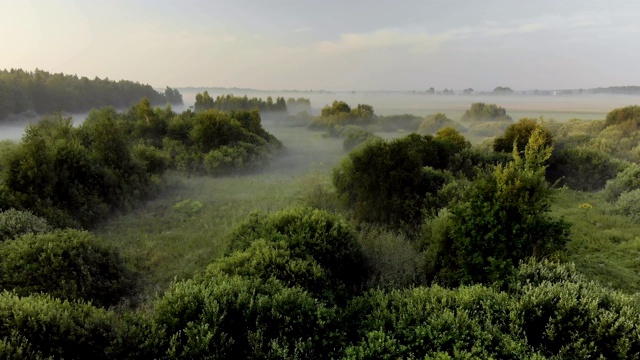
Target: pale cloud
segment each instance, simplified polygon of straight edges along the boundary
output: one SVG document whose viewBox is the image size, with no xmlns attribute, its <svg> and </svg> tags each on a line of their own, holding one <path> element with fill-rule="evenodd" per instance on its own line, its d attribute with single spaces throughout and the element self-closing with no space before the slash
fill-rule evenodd
<svg viewBox="0 0 640 360">
<path fill-rule="evenodd" d="M 363 33 L 349 33 L 340 35 L 339 41 L 321 41 L 315 45 L 314 51 L 321 54 L 348 52 L 396 47 L 406 47 L 410 49 L 426 51 L 435 50 L 443 43 L 450 38 L 450 35 L 445 33 L 432 35 L 424 32 L 410 31 L 402 31 L 394 29 L 382 29 L 371 32 Z"/>
<path fill-rule="evenodd" d="M 292 32 L 296 33 L 303 32 L 311 32 L 313 29 L 309 27 L 305 27 L 303 28 L 298 28 L 293 30 Z"/>
</svg>

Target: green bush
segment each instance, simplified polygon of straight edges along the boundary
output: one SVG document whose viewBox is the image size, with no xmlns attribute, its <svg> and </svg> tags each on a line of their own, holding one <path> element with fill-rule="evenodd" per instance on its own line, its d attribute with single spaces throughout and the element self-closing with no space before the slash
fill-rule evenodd
<svg viewBox="0 0 640 360">
<path fill-rule="evenodd" d="M 640 359 L 640 330 L 638 321 L 640 310 L 636 296 L 631 296 L 607 289 L 592 282 L 581 282 L 565 281 L 554 283 L 544 281 L 538 285 L 524 285 L 512 316 L 521 320 L 523 333 L 528 343 L 547 357 L 564 358 L 601 358 Z"/>
<path fill-rule="evenodd" d="M 215 276 L 221 273 L 265 280 L 275 278 L 288 287 L 299 287 L 307 291 L 315 297 L 325 300 L 333 301 L 335 293 L 344 293 L 344 284 L 337 282 L 330 278 L 326 270 L 322 267 L 312 257 L 293 257 L 285 242 L 270 242 L 263 239 L 253 241 L 247 250 L 237 252 L 219 259 L 209 265 L 205 276 Z"/>
<path fill-rule="evenodd" d="M 558 182 L 561 185 L 565 185 L 573 189 L 583 191 L 595 191 L 601 189 L 606 185 L 607 181 L 612 179 L 627 166 L 627 162 L 615 158 L 599 150 L 590 148 L 581 147 L 577 148 L 567 148 L 553 153 L 550 159 L 547 174 L 547 180 L 552 183 Z"/>
<path fill-rule="evenodd" d="M 568 240 L 569 225 L 565 221 L 554 219 L 549 216 L 551 200 L 553 190 L 545 180 L 545 163 L 552 150 L 544 145 L 544 138 L 539 130 L 535 130 L 526 148 L 524 160 L 514 151 L 514 161 L 504 166 L 498 164 L 492 172 L 485 174 L 474 181 L 461 201 L 451 206 L 451 224 L 444 233 L 431 239 L 431 252 L 435 254 L 435 268 L 438 280 L 444 284 L 504 282 L 520 261 L 530 256 L 544 257 L 562 250 Z"/>
<path fill-rule="evenodd" d="M 300 288 L 287 288 L 274 279 L 266 281 L 244 277 L 220 275 L 199 280 L 189 280 L 175 283 L 156 303 L 153 319 L 158 329 L 157 337 L 160 341 L 157 357 L 176 359 L 191 359 L 214 358 L 225 359 L 306 358 L 331 357 L 331 352 L 340 338 L 339 333 L 331 323 L 333 313 Z"/>
<path fill-rule="evenodd" d="M 418 128 L 418 132 L 424 134 L 434 134 L 440 130 L 449 127 L 461 132 L 465 130 L 463 126 L 456 122 L 448 118 L 445 114 L 441 113 L 437 113 L 428 116 L 421 122 Z"/>
<path fill-rule="evenodd" d="M 480 102 L 476 103 L 473 103 L 469 109 L 465 111 L 461 119 L 463 121 L 474 121 L 478 122 L 480 121 L 485 122 L 489 121 L 494 122 L 494 121 L 505 122 L 510 122 L 513 120 L 506 113 L 505 109 L 494 104 L 487 104 Z"/>
<path fill-rule="evenodd" d="M 127 359 L 144 358 L 148 356 L 141 347 L 147 337 L 147 330 L 151 325 L 142 318 L 126 316 L 120 319 L 113 313 L 82 302 L 68 302 L 41 294 L 23 297 L 5 291 L 0 294 L 0 358 L 8 359 Z"/>
<path fill-rule="evenodd" d="M 448 149 L 429 135 L 423 136 L 413 134 L 389 142 L 382 140 L 372 141 L 350 153 L 348 157 L 333 171 L 333 183 L 343 200 L 353 211 L 358 220 L 386 224 L 396 227 L 414 227 L 421 222 L 424 210 L 431 195 L 435 195 L 444 182 L 444 176 L 436 171 L 430 171 L 424 167 L 430 167 L 439 170 L 445 167 L 449 156 Z"/>
<path fill-rule="evenodd" d="M 447 290 L 436 286 L 429 288 L 418 288 L 410 290 L 398 290 L 387 293 L 375 291 L 355 300 L 348 311 L 353 317 L 348 319 L 352 333 L 348 334 L 355 344 L 345 349 L 346 359 L 421 359 L 436 355 L 469 358 L 529 358 L 533 352 L 524 339 L 518 337 L 517 318 L 511 318 L 509 310 L 511 303 L 510 296 L 482 286 L 464 287 L 453 290 Z"/>
<path fill-rule="evenodd" d="M 361 130 L 357 130 L 343 131 L 341 132 L 340 136 L 345 138 L 343 142 L 343 148 L 346 152 L 350 151 L 359 145 L 367 142 L 372 140 L 379 139 L 379 137 L 370 132 L 366 130 L 361 128 Z"/>
<path fill-rule="evenodd" d="M 423 120 L 422 118 L 414 115 L 408 114 L 401 115 L 395 115 L 379 117 L 377 120 L 376 124 L 382 132 L 392 132 L 400 130 L 404 130 L 410 132 L 416 131 L 420 125 Z"/>
<path fill-rule="evenodd" d="M 515 144 L 518 152 L 523 153 L 531 135 L 536 129 L 540 128 L 545 140 L 545 146 L 552 146 L 552 135 L 550 131 L 540 126 L 536 119 L 524 118 L 506 128 L 503 135 L 495 139 L 493 146 L 494 151 L 512 153 Z"/>
<path fill-rule="evenodd" d="M 616 201 L 623 193 L 635 190 L 640 189 L 640 165 L 632 163 L 625 169 L 617 174 L 616 177 L 607 181 L 605 186 L 604 193 L 605 199 L 610 202 Z"/>
<path fill-rule="evenodd" d="M 7 240 L 14 239 L 24 234 L 31 233 L 36 234 L 50 232 L 52 229 L 44 219 L 35 215 L 29 211 L 19 211 L 14 209 L 11 209 L 0 212 L 0 242 Z"/>
<path fill-rule="evenodd" d="M 626 106 L 628 107 L 618 108 L 611 111 L 607 114 L 605 122 L 605 126 L 609 126 L 621 124 L 627 122 L 633 122 L 637 128 L 640 123 L 640 106 Z"/>
<path fill-rule="evenodd" d="M 153 146 L 142 144 L 136 144 L 132 150 L 132 158 L 140 163 L 145 172 L 150 174 L 161 175 L 167 170 L 169 164 L 169 160 L 167 155 L 155 147 Z"/>
<path fill-rule="evenodd" d="M 133 275 L 117 252 L 100 245 L 97 239 L 87 232 L 75 230 L 58 230 L 52 233 L 42 234 L 27 234 L 15 240 L 0 244 L 0 285 L 2 289 L 12 290 L 19 295 L 24 296 L 34 293 L 44 292 L 61 299 L 90 301 L 99 306 L 109 306 L 117 304 L 124 296 L 131 295 L 135 284 Z"/>
<path fill-rule="evenodd" d="M 635 223 L 640 223 L 640 189 L 636 189 L 628 192 L 622 193 L 618 199 L 613 206 L 613 211 L 618 214 L 624 215 L 630 217 Z"/>
<path fill-rule="evenodd" d="M 330 279 L 336 283 L 341 284 L 350 292 L 359 291 L 362 286 L 367 274 L 366 264 L 360 246 L 352 229 L 340 218 L 325 211 L 302 208 L 298 208 L 265 215 L 253 215 L 245 222 L 239 225 L 231 235 L 230 252 L 248 249 L 255 240 L 263 239 L 270 243 L 284 243 L 273 247 L 286 250 L 293 259 L 311 260 L 320 265 Z M 280 275 L 274 277 L 288 280 Z"/>
</svg>

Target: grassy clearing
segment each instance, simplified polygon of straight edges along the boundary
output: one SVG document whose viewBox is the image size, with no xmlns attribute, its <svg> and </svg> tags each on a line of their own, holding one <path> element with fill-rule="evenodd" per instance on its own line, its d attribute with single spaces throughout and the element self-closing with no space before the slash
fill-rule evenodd
<svg viewBox="0 0 640 360">
<path fill-rule="evenodd" d="M 270 166 L 259 173 L 241 176 L 214 178 L 206 176 L 186 176 L 174 173 L 168 175 L 166 187 L 159 196 L 132 211 L 109 220 L 95 230 L 107 243 L 120 249 L 136 268 L 148 277 L 148 295 L 161 291 L 175 278 L 180 279 L 190 277 L 195 272 L 203 269 L 214 259 L 222 255 L 226 249 L 226 238 L 230 231 L 250 213 L 256 211 L 271 212 L 302 203 L 302 198 L 308 188 L 320 182 L 326 183 L 330 171 L 344 155 L 341 141 L 322 138 L 320 133 L 312 133 L 303 128 L 270 129 L 287 147 L 286 153 L 274 160 Z"/>
<path fill-rule="evenodd" d="M 572 224 L 571 233 L 572 239 L 568 245 L 569 260 L 575 262 L 578 269 L 589 277 L 616 288 L 629 292 L 635 292 L 640 291 L 640 224 L 633 223 L 628 217 L 607 214 L 608 205 L 600 193 L 586 193 L 567 190 L 563 190 L 559 196 L 553 208 L 554 215 L 561 216 Z M 588 204 L 592 207 L 584 205 L 580 204 Z"/>
</svg>

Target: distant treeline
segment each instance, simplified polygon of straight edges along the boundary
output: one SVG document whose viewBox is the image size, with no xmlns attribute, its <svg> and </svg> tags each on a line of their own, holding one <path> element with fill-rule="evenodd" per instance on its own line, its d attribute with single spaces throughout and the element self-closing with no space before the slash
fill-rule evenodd
<svg viewBox="0 0 640 360">
<path fill-rule="evenodd" d="M 196 100 L 194 106 L 195 111 L 198 112 L 211 109 L 215 109 L 223 111 L 250 110 L 268 111 L 275 112 L 288 112 L 290 109 L 296 113 L 303 111 L 311 112 L 310 100 L 305 98 L 289 98 L 286 102 L 284 97 L 276 97 L 275 101 L 270 95 L 265 101 L 257 97 L 249 98 L 246 95 L 241 97 L 230 94 L 218 96 L 214 99 L 209 95 L 208 91 L 196 94 Z"/>
<path fill-rule="evenodd" d="M 32 72 L 19 69 L 0 70 L 0 120 L 10 115 L 32 111 L 38 114 L 45 114 L 58 111 L 71 112 L 85 112 L 97 107 L 110 106 L 118 108 L 126 108 L 135 104 L 145 97 L 154 105 L 169 104 L 183 104 L 182 97 L 178 90 L 167 87 L 163 95 L 149 85 L 123 80 L 118 81 L 96 78 L 91 80 L 86 77 L 81 77 L 59 73 L 51 73 L 37 69 Z"/>
</svg>

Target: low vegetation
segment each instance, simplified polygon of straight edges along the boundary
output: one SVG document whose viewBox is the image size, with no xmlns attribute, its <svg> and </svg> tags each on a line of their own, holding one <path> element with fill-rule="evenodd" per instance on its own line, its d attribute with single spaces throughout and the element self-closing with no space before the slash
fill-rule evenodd
<svg viewBox="0 0 640 360">
<path fill-rule="evenodd" d="M 559 123 L 524 118 L 514 123 L 498 105 L 473 104 L 461 120 L 472 125 L 468 129 L 440 113 L 424 118 L 408 115 L 381 117 L 367 104 L 352 106 L 337 100 L 313 117 L 306 99 L 267 100 L 228 96 L 213 99 L 205 92 L 194 109 L 177 114 L 170 107 L 154 109 L 146 98 L 122 113 L 109 108 L 93 111 L 80 127 L 58 114 L 29 126 L 21 143 L 2 145 L 3 162 L 0 167 L 0 357 L 46 359 L 338 358 L 355 359 L 392 358 L 640 358 L 640 321 L 638 259 L 640 252 L 640 185 L 632 138 L 638 137 L 633 108 L 614 110 L 604 121 Z M 275 135 L 264 130 L 261 112 L 281 112 Z M 614 134 L 623 134 L 621 143 L 609 142 Z M 485 142 L 473 144 L 485 130 Z"/>
</svg>

